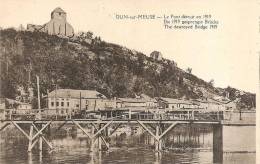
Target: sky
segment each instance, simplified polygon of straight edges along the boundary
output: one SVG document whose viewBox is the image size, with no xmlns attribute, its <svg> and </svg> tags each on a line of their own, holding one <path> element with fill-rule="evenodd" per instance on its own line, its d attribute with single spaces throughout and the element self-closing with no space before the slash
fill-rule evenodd
<svg viewBox="0 0 260 164">
<path fill-rule="evenodd" d="M 256 5 L 254 0 L 231 0 L 227 1 L 223 0 L 189 0 L 185 1 L 179 0 L 172 1 L 140 0 L 125 1 L 121 0 L 112 0 L 108 1 L 102 0 L 44 0 L 0 0 L 0 27 L 4 28 L 11 27 L 18 27 L 21 23 L 25 28 L 28 23 L 41 25 L 49 21 L 51 12 L 55 7 L 60 7 L 67 12 L 67 20 L 74 28 L 75 32 L 84 31 L 92 31 L 95 35 L 100 36 L 103 40 L 121 45 L 142 52 L 147 55 L 156 50 L 161 52 L 164 58 L 174 60 L 180 68 L 185 69 L 189 67 L 192 68 L 192 73 L 206 81 L 213 79 L 216 87 L 225 87 L 230 86 L 247 91 L 254 92 L 258 91 L 258 70 L 259 52 L 257 48 L 258 24 L 259 19 L 256 12 Z M 135 15 L 139 14 L 174 15 L 199 15 L 210 14 L 215 19 L 219 21 L 218 29 L 214 30 L 168 30 L 164 28 L 162 19 L 150 20 L 117 20 L 115 14 Z"/>
</svg>

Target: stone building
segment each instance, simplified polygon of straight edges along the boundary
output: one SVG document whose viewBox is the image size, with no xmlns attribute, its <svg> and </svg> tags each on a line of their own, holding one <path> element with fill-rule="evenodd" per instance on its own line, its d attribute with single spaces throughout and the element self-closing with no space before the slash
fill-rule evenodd
<svg viewBox="0 0 260 164">
<path fill-rule="evenodd" d="M 154 59 L 159 61 L 162 60 L 162 56 L 161 52 L 157 51 L 153 51 L 150 55 L 150 57 Z"/>
<path fill-rule="evenodd" d="M 176 99 L 160 97 L 159 99 L 158 97 L 158 103 L 160 108 L 165 109 L 175 110 L 184 109 L 198 109 L 200 108 L 199 104 L 192 101 L 181 99 Z"/>
<path fill-rule="evenodd" d="M 74 30 L 72 26 L 67 22 L 67 13 L 59 7 L 56 7 L 51 13 L 51 20 L 47 23 L 41 26 L 42 25 L 38 25 L 28 24 L 27 26 L 27 30 L 30 31 L 38 31 L 45 32 L 51 35 L 56 35 L 69 36 L 73 36 L 74 34 Z"/>
<path fill-rule="evenodd" d="M 57 114 L 62 115 L 71 114 L 75 112 L 83 110 L 88 111 L 95 111 L 104 110 L 109 108 L 113 108 L 116 104 L 115 100 L 110 100 L 108 99 L 102 94 L 94 90 L 84 90 L 64 89 L 57 89 L 55 92 L 55 90 L 49 93 L 47 98 L 48 102 L 48 108 L 47 113 L 50 114 Z"/>
</svg>

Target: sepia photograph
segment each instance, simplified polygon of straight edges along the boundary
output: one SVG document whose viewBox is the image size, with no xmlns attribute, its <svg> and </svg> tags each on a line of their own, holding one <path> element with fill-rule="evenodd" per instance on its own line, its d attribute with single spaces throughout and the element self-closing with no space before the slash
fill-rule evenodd
<svg viewBox="0 0 260 164">
<path fill-rule="evenodd" d="M 103 0 L 0 0 L 0 164 L 138 164 L 181 164 L 185 163 L 214 164 L 257 164 L 257 137 L 256 96 L 259 91 L 259 38 L 259 16 L 257 11 L 258 1 L 229 0 L 192 0 L 188 1 L 174 0 L 145 0 L 141 1 Z"/>
</svg>

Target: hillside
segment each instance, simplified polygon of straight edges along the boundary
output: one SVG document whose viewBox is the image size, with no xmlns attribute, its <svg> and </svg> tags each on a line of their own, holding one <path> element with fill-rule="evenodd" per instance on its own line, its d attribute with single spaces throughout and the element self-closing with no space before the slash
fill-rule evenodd
<svg viewBox="0 0 260 164">
<path fill-rule="evenodd" d="M 103 41 L 99 38 L 93 38 L 89 35 L 89 40 L 87 41 L 79 37 L 69 39 L 38 32 L 18 31 L 11 29 L 2 29 L 0 35 L 1 85 L 1 97 L 14 98 L 20 94 L 17 88 L 22 87 L 27 91 L 29 78 L 28 72 L 31 68 L 31 84 L 36 92 L 36 81 L 35 76 L 39 74 L 41 83 L 41 93 L 46 94 L 48 90 L 53 90 L 56 85 L 60 88 L 85 89 L 94 89 L 104 94 L 108 97 L 133 97 L 137 94 L 144 93 L 152 97 L 162 96 L 162 97 L 194 99 L 204 97 L 223 97 L 228 93 L 230 100 L 238 100 L 240 108 L 250 108 L 255 107 L 255 94 L 240 91 L 234 88 L 215 88 L 212 84 L 197 77 L 178 68 L 176 62 L 165 59 L 158 61 L 151 58 L 140 52 Z"/>
</svg>

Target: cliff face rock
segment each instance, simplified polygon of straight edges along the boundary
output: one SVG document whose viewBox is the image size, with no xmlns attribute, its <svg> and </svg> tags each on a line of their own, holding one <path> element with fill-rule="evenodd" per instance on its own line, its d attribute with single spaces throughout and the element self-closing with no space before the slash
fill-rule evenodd
<svg viewBox="0 0 260 164">
<path fill-rule="evenodd" d="M 25 89 L 31 86 L 36 90 L 35 75 L 39 75 L 41 83 L 41 93 L 46 94 L 47 90 L 53 90 L 56 85 L 60 88 L 83 89 L 95 89 L 108 97 L 133 97 L 137 94 L 143 93 L 153 97 L 160 97 L 179 98 L 183 97 L 188 98 L 214 97 L 225 97 L 229 96 L 231 100 L 238 100 L 243 107 L 250 108 L 255 106 L 255 94 L 248 93 L 238 94 L 238 89 L 230 88 L 223 89 L 214 87 L 210 84 L 199 78 L 178 68 L 176 62 L 165 59 L 157 60 L 147 56 L 140 52 L 117 45 L 105 42 L 99 38 L 91 39 L 90 43 L 83 40 L 61 38 L 54 35 L 50 35 L 40 32 L 16 31 L 12 29 L 3 29 L 0 34 L 1 70 L 1 95 L 5 97 L 14 98 L 20 93 L 16 89 L 22 85 Z M 29 80 L 29 71 L 31 78 Z"/>
</svg>

